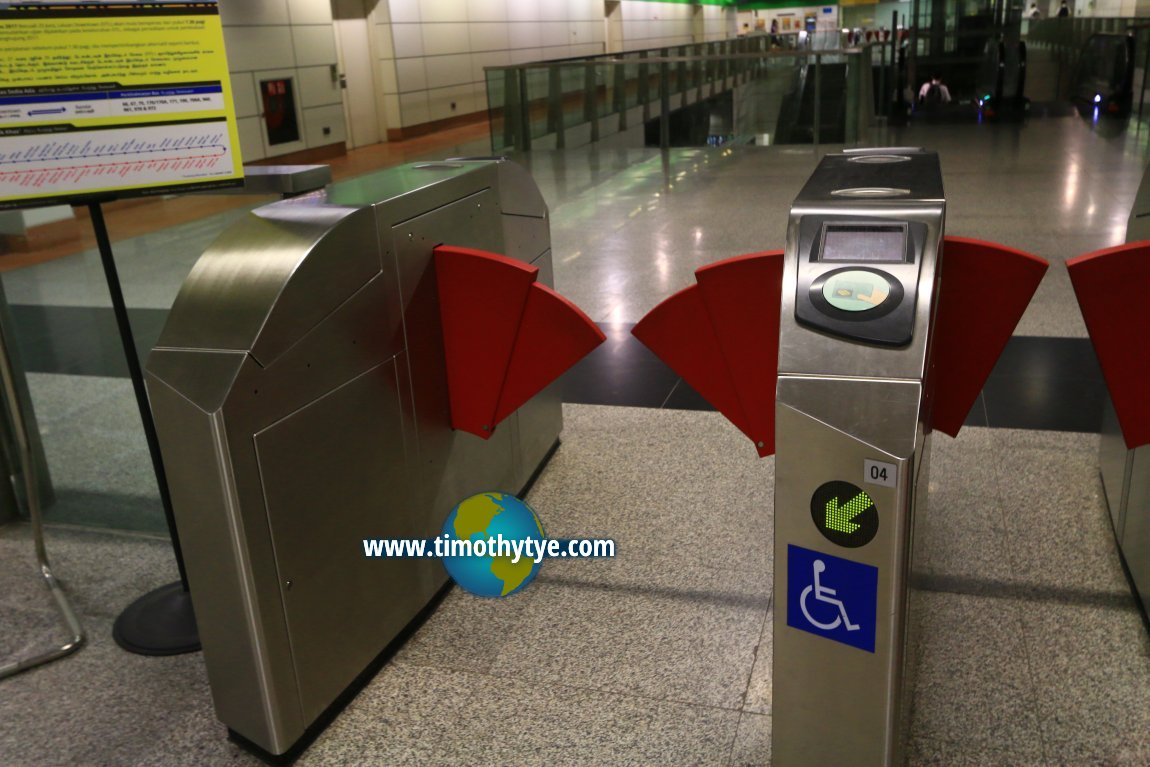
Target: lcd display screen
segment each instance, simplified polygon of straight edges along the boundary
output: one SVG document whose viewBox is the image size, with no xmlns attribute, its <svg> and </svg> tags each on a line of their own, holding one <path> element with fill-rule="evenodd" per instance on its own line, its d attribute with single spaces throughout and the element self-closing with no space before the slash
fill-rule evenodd
<svg viewBox="0 0 1150 767">
<path fill-rule="evenodd" d="M 825 262 L 892 263 L 903 263 L 907 261 L 906 246 L 907 228 L 902 225 L 849 225 L 829 224 L 825 227 L 819 260 Z"/>
</svg>

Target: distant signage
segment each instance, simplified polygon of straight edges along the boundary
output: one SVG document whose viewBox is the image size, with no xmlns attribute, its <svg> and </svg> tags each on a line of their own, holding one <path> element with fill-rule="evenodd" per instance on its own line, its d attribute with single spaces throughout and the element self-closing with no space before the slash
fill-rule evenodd
<svg viewBox="0 0 1150 767">
<path fill-rule="evenodd" d="M 869 652 L 874 653 L 877 622 L 877 602 L 878 568 L 788 544 L 787 559 L 787 626 Z"/>
<path fill-rule="evenodd" d="M 43 0 L 39 2 L 0 2 L 0 200 L 0 209 L 73 201 L 89 196 L 129 196 L 241 184 L 243 171 L 217 0 L 128 2 L 67 2 Z"/>
</svg>

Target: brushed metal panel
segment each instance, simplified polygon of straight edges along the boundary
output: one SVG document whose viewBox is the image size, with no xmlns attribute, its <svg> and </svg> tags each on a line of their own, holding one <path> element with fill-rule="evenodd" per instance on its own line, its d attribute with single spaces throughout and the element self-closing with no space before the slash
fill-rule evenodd
<svg viewBox="0 0 1150 767">
<path fill-rule="evenodd" d="M 533 420 L 530 443 L 551 445 L 560 425 L 558 396 L 549 392 L 529 404 L 527 419 L 517 412 L 487 442 L 450 430 L 438 302 L 430 250 L 442 242 L 506 253 L 499 179 L 511 177 L 502 194 L 528 195 L 509 209 L 547 215 L 538 192 L 517 187 L 531 178 L 494 161 L 467 161 L 443 167 L 409 167 L 331 190 L 327 195 L 270 206 L 234 225 L 194 268 L 147 367 L 163 448 L 178 486 L 176 517 L 192 543 L 184 546 L 190 571 L 201 573 L 193 588 L 218 715 L 228 726 L 272 753 L 282 753 L 444 583 L 447 575 L 434 559 L 394 563 L 362 562 L 361 538 L 391 535 L 434 537 L 453 504 L 477 491 L 520 489 L 520 477 L 536 469 L 523 460 L 521 420 Z M 532 249 L 550 238 L 535 228 L 512 248 L 512 257 L 530 260 Z M 347 561 L 332 553 L 350 534 L 355 553 Z M 347 203 L 341 208 L 321 201 L 335 198 Z M 379 529 L 360 532 L 372 520 Z"/>
<path fill-rule="evenodd" d="M 512 450 L 513 418 L 500 425 L 489 440 L 451 431 L 449 405 L 437 287 L 431 262 L 432 247 L 443 242 L 498 252 L 503 251 L 502 230 L 498 216 L 482 214 L 496 209 L 494 192 L 486 189 L 405 222 L 393 229 L 393 240 L 398 264 L 411 383 L 414 398 L 412 416 L 417 435 L 424 490 L 431 515 L 442 520 L 454 505 L 472 493 L 488 490 L 517 491 Z"/>
<path fill-rule="evenodd" d="M 381 537 L 414 537 L 421 529 L 415 520 L 420 511 L 411 498 L 411 471 L 404 448 L 395 361 L 374 368 L 254 436 L 274 546 L 304 719 L 310 721 L 317 717 L 429 600 L 436 589 L 421 589 L 413 571 L 438 567 L 441 586 L 446 576 L 438 562 L 423 560 L 370 560 L 363 556 L 362 539 Z"/>
<path fill-rule="evenodd" d="M 562 377 L 544 389 L 516 411 L 515 434 L 515 456 L 516 476 L 514 492 L 518 492 L 529 480 L 558 439 L 563 427 L 562 404 Z M 540 269 L 538 282 L 553 287 L 554 279 L 550 248 L 531 263 Z"/>
<path fill-rule="evenodd" d="M 434 302 L 434 329 L 437 335 L 441 335 L 438 313 L 437 289 L 434 270 L 431 265 L 433 248 L 442 244 L 453 245 L 502 253 L 504 246 L 499 216 L 492 213 L 498 209 L 495 193 L 490 189 L 482 189 L 461 199 L 457 199 L 393 227 L 388 251 L 394 254 L 405 324 L 409 334 L 412 327 L 431 318 L 421 311 L 429 301 Z M 390 219 L 388 206 L 380 206 L 379 214 L 382 223 Z"/>
<path fill-rule="evenodd" d="M 515 163 L 503 161 L 498 163 L 495 167 L 498 174 L 498 192 L 504 214 L 548 219 L 548 208 L 542 195 L 529 172 L 523 167 Z"/>
<path fill-rule="evenodd" d="M 386 170 L 334 185 L 329 191 L 327 197 L 330 204 L 360 206 L 374 206 L 382 231 L 402 222 L 458 200 L 481 189 L 494 189 L 498 181 L 497 161 L 477 162 L 440 162 L 416 163 Z"/>
<path fill-rule="evenodd" d="M 902 199 L 933 201 L 942 201 L 944 196 L 939 158 L 936 152 L 914 147 L 881 147 L 877 148 L 849 149 L 840 154 L 831 154 L 824 157 L 815 171 L 796 197 L 796 205 L 803 205 L 830 202 L 853 204 L 859 202 L 870 205 Z M 842 196 L 841 189 L 884 188 L 904 189 L 907 194 L 894 198 L 854 198 Z M 899 155 L 899 162 L 875 162 L 881 156 Z"/>
<path fill-rule="evenodd" d="M 1127 447 L 1111 400 L 1107 396 L 1103 409 L 1099 451 L 1099 466 L 1109 513 L 1116 538 L 1121 544 L 1124 529 L 1128 500 L 1132 454 Z"/>
<path fill-rule="evenodd" d="M 155 347 L 147 358 L 147 371 L 149 376 L 179 389 L 179 394 L 207 413 L 213 413 L 221 408 L 248 355 L 244 352 L 229 352 L 205 350 L 170 349 Z"/>
<path fill-rule="evenodd" d="M 253 365 L 243 370 L 233 383 L 227 402 L 230 423 L 249 435 L 266 427 L 375 366 L 391 359 L 404 348 L 401 325 L 393 323 L 390 305 L 398 303 L 394 282 L 378 275 L 316 325 L 301 336 L 269 366 Z"/>
<path fill-rule="evenodd" d="M 1121 541 L 1121 546 L 1129 569 L 1144 607 L 1150 610 L 1150 446 L 1142 446 L 1130 452 L 1128 491 L 1124 530 Z"/>
<path fill-rule="evenodd" d="M 851 379 L 779 376 L 776 400 L 780 405 L 788 405 L 896 458 L 909 458 L 917 447 L 922 392 L 921 382 L 903 380 Z M 789 436 L 777 428 L 779 439 Z M 789 449 L 794 445 L 789 439 L 784 445 Z"/>
<path fill-rule="evenodd" d="M 1128 217 L 1125 242 L 1130 243 L 1150 238 L 1150 173 L 1144 172 Z"/>
<path fill-rule="evenodd" d="M 776 456 L 773 711 L 772 757 L 776 766 L 824 764 L 883 765 L 898 763 L 900 738 L 897 727 L 903 706 L 901 678 L 905 647 L 905 606 L 913 493 L 916 462 L 913 449 L 906 457 L 895 457 L 782 402 L 777 405 L 778 452 Z M 787 626 L 787 548 L 789 543 L 878 567 L 877 619 L 874 654 Z M 826 540 L 811 520 L 810 500 L 816 489 L 829 480 L 845 480 L 865 489 L 881 513 L 877 536 L 863 547 L 845 550 Z M 863 461 L 874 458 L 897 464 L 899 477 L 895 488 L 863 483 Z M 914 420 L 902 424 L 912 439 L 918 430 Z"/>
<path fill-rule="evenodd" d="M 261 341 L 261 355 L 269 360 L 296 335 L 311 326 L 379 270 L 378 241 L 370 212 L 344 208 L 295 204 L 287 201 L 260 208 L 224 231 L 196 263 L 177 296 L 158 344 L 163 347 L 252 350 L 282 294 L 308 291 L 307 308 L 296 305 L 296 312 L 267 326 L 268 333 Z M 340 242 L 323 249 L 319 261 L 305 267 L 317 243 L 330 237 Z M 298 269 L 304 283 L 289 291 L 289 283 Z"/>
<path fill-rule="evenodd" d="M 266 646 L 269 636 L 286 640 L 286 631 L 259 618 L 267 603 L 259 600 L 253 580 L 251 541 L 240 518 L 243 512 L 231 481 L 230 458 L 223 436 L 222 414 L 204 412 L 170 385 L 149 374 L 147 382 L 185 560 L 189 583 L 216 713 L 219 719 L 263 747 L 276 752 L 287 737 L 293 740 L 305 725 L 298 707 L 289 704 L 296 696 L 294 675 L 276 674 Z M 220 353 L 222 368 L 234 363 L 234 357 L 247 358 L 243 353 Z"/>
<path fill-rule="evenodd" d="M 503 235 L 505 246 L 505 256 L 528 263 L 532 262 L 550 249 L 549 225 L 546 219 L 522 216 L 509 215 L 505 213 L 502 217 Z"/>
</svg>

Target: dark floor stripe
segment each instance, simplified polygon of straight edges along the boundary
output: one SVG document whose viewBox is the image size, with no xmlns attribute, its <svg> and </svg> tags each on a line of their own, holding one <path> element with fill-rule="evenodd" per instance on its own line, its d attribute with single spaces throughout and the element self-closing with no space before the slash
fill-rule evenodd
<svg viewBox="0 0 1150 767">
<path fill-rule="evenodd" d="M 1086 338 L 1012 337 L 965 421 L 967 425 L 1064 431 L 1097 432 L 1100 428 L 1102 408 L 1106 398 L 1105 386 L 1092 347 Z M 564 378 L 564 401 L 582 404 L 600 404 L 695 410 L 714 410 L 709 404 L 631 335 L 631 324 L 615 324 L 600 326 L 608 340 L 572 369 Z"/>
<path fill-rule="evenodd" d="M 1012 337 L 965 423 L 990 427 L 1098 432 L 1106 393 L 1098 363 L 1087 338 Z M 612 324 L 600 326 L 608 339 L 563 377 L 564 399 L 573 403 L 712 411 L 712 406 L 631 335 L 632 324 Z M 11 307 L 24 366 L 28 371 L 93 376 L 127 377 L 127 370 L 111 308 L 15 305 Z M 138 349 L 143 360 L 158 338 L 168 311 L 156 309 L 129 310 Z"/>
</svg>

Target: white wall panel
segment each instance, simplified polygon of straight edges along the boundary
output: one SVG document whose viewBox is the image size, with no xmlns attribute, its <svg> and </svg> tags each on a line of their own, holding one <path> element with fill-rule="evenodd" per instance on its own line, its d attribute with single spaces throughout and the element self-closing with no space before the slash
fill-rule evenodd
<svg viewBox="0 0 1150 767">
<path fill-rule="evenodd" d="M 541 13 L 539 5 L 539 0 L 507 0 L 508 19 L 512 21 L 539 21 L 541 18 Z"/>
<path fill-rule="evenodd" d="M 574 20 L 597 20 L 602 22 L 604 15 L 604 4 L 602 0 L 568 0 L 568 18 Z"/>
<path fill-rule="evenodd" d="M 415 93 L 403 94 L 399 96 L 401 118 L 404 127 L 430 122 L 430 115 L 426 90 Z"/>
<path fill-rule="evenodd" d="M 265 155 L 262 133 L 261 117 L 255 116 L 237 119 L 237 128 L 240 140 L 241 150 L 241 159 L 245 163 L 263 159 Z"/>
<path fill-rule="evenodd" d="M 331 66 L 300 67 L 299 71 L 299 87 L 302 106 L 306 108 L 334 104 L 342 104 L 342 90 L 339 86 L 338 80 L 333 82 L 331 75 Z"/>
<path fill-rule="evenodd" d="M 445 119 L 477 111 L 474 95 L 474 87 L 470 82 L 465 85 L 429 90 L 428 95 L 429 116 L 432 121 Z M 455 108 L 451 109 L 454 103 Z"/>
<path fill-rule="evenodd" d="M 431 56 L 451 54 L 466 53 L 471 50 L 469 29 L 467 24 L 423 23 L 422 30 L 424 56 Z"/>
<path fill-rule="evenodd" d="M 288 0 L 288 5 L 291 24 L 332 24 L 332 12 L 330 0 Z"/>
<path fill-rule="evenodd" d="M 220 18 L 223 25 L 265 25 L 288 24 L 289 20 L 287 0 L 220 0 L 219 5 Z"/>
<path fill-rule="evenodd" d="M 334 30 L 332 26 L 328 25 L 318 26 L 291 26 L 296 61 L 296 65 L 301 67 L 331 64 L 336 63 L 338 59 L 335 47 Z"/>
<path fill-rule="evenodd" d="M 602 22 L 581 21 L 571 21 L 570 26 L 571 35 L 570 40 L 572 45 L 589 43 L 602 39 L 602 34 L 604 26 Z M 596 35 L 597 30 L 600 34 L 597 39 Z"/>
<path fill-rule="evenodd" d="M 424 58 L 413 58 L 396 60 L 396 72 L 399 93 L 405 93 L 426 90 L 428 85 Z"/>
<path fill-rule="evenodd" d="M 421 25 L 417 24 L 392 24 L 392 35 L 396 59 L 424 56 Z"/>
<path fill-rule="evenodd" d="M 508 25 L 510 48 L 514 49 L 521 48 L 538 48 L 541 44 L 542 39 L 539 25 L 535 23 L 512 23 Z"/>
<path fill-rule="evenodd" d="M 568 4 L 562 0 L 542 0 L 538 3 L 539 9 L 539 18 L 543 21 L 552 21 L 567 20 L 569 11 Z"/>
<path fill-rule="evenodd" d="M 379 63 L 380 86 L 384 94 L 395 94 L 399 92 L 398 81 L 396 70 L 396 62 L 393 60 L 381 60 Z"/>
<path fill-rule="evenodd" d="M 542 46 L 546 47 L 550 46 L 567 45 L 570 43 L 570 30 L 568 22 L 563 21 L 561 22 L 544 22 L 540 24 L 541 42 Z"/>
<path fill-rule="evenodd" d="M 308 148 L 322 146 L 346 141 L 346 129 L 342 105 L 332 105 L 303 110 L 303 130 Z"/>
<path fill-rule="evenodd" d="M 250 73 L 236 73 L 230 77 L 233 99 L 237 117 L 246 117 L 258 115 L 261 110 L 254 80 Z"/>
<path fill-rule="evenodd" d="M 379 0 L 379 2 L 389 4 L 391 22 L 396 23 L 417 22 L 421 21 L 420 7 L 420 0 Z"/>
<path fill-rule="evenodd" d="M 388 125 L 391 127 L 398 127 L 403 124 L 401 118 L 400 96 L 397 94 L 388 94 L 383 97 L 383 106 L 386 113 L 389 117 L 389 121 Z"/>
<path fill-rule="evenodd" d="M 382 59 L 391 59 L 396 57 L 393 40 L 393 34 L 392 25 L 388 24 L 376 24 L 373 30 L 373 38 L 375 42 L 378 56 Z"/>
<path fill-rule="evenodd" d="M 258 69 L 295 67 L 290 26 L 268 26 L 266 27 L 224 27 L 223 31 L 228 62 L 230 72 L 250 71 Z"/>
<path fill-rule="evenodd" d="M 508 0 L 467 0 L 467 18 L 470 23 L 489 21 L 505 21 L 508 17 Z"/>
<path fill-rule="evenodd" d="M 539 48 L 523 48 L 521 49 L 513 49 L 510 53 L 510 63 L 512 65 L 538 61 L 543 58 L 543 51 Z"/>
<path fill-rule="evenodd" d="M 431 0 L 420 3 L 421 22 L 447 22 L 464 23 L 468 21 L 467 6 L 466 0 Z"/>
<path fill-rule="evenodd" d="M 508 23 L 498 22 L 500 23 L 473 23 L 469 25 L 470 45 L 470 50 L 474 52 L 493 51 L 506 51 L 510 46 Z"/>
<path fill-rule="evenodd" d="M 471 82 L 472 72 L 472 65 L 470 53 L 458 55 L 430 57 L 425 59 L 428 89 L 459 85 Z"/>
</svg>

